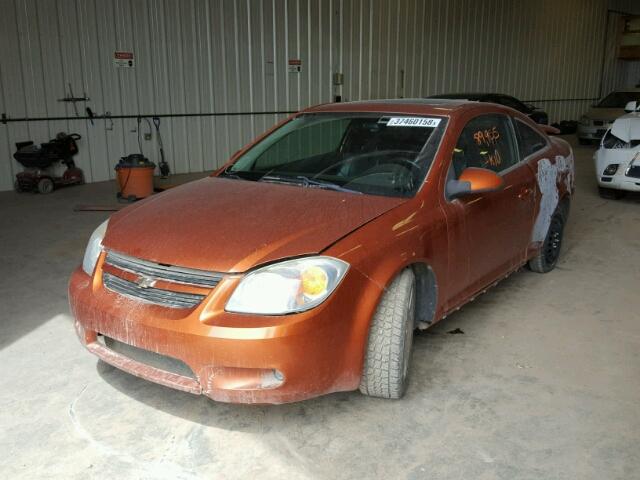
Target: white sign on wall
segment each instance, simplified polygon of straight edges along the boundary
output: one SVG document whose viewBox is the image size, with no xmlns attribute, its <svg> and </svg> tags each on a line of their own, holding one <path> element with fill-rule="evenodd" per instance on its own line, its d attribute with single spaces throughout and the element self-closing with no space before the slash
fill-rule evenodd
<svg viewBox="0 0 640 480">
<path fill-rule="evenodd" d="M 302 63 L 301 59 L 289 59 L 288 62 L 288 72 L 291 73 L 300 73 L 302 68 Z"/>
<path fill-rule="evenodd" d="M 113 62 L 115 67 L 119 67 L 130 68 L 134 67 L 134 52 L 118 51 L 114 52 Z"/>
</svg>

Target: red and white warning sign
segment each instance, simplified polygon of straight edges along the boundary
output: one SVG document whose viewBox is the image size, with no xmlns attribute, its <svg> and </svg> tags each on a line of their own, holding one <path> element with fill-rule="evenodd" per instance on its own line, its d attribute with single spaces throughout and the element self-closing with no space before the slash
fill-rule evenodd
<svg viewBox="0 0 640 480">
<path fill-rule="evenodd" d="M 119 51 L 115 51 L 113 59 L 114 66 L 119 67 L 125 67 L 129 68 L 134 67 L 134 52 Z"/>
<path fill-rule="evenodd" d="M 301 59 L 289 59 L 288 62 L 288 72 L 291 73 L 301 73 L 302 63 Z"/>
</svg>

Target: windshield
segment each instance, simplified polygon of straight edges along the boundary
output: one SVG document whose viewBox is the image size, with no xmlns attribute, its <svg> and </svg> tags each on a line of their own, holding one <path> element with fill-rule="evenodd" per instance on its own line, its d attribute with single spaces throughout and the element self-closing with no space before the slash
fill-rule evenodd
<svg viewBox="0 0 640 480">
<path fill-rule="evenodd" d="M 428 171 L 436 152 L 446 124 L 446 118 L 363 113 L 351 114 L 304 114 L 295 118 L 272 133 L 253 147 L 220 175 L 245 180 L 293 184 L 301 187 L 330 189 L 355 193 L 391 196 L 412 196 L 418 190 Z"/>
<path fill-rule="evenodd" d="M 640 92 L 612 92 L 596 105 L 596 107 L 601 108 L 624 108 L 628 102 L 633 101 L 640 101 Z"/>
</svg>

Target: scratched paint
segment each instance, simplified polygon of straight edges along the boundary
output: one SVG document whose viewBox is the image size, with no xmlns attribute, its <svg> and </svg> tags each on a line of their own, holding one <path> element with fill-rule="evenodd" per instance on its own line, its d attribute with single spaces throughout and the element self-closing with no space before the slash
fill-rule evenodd
<svg viewBox="0 0 640 480">
<path fill-rule="evenodd" d="M 555 161 L 553 164 L 548 158 L 541 159 L 538 163 L 537 182 L 541 195 L 539 212 L 533 229 L 532 242 L 544 242 L 551 222 L 552 217 L 557 208 L 560 197 L 560 193 L 559 186 L 563 184 L 566 191 L 572 191 L 573 186 L 574 164 L 572 152 L 568 157 L 560 156 L 555 156 Z"/>
</svg>

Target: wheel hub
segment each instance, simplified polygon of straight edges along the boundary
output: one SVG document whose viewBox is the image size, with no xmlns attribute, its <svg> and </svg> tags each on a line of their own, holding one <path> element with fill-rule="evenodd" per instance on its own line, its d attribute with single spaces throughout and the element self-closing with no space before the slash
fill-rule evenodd
<svg viewBox="0 0 640 480">
<path fill-rule="evenodd" d="M 556 262 L 559 256 L 562 237 L 562 230 L 563 226 L 562 222 L 558 217 L 554 217 L 550 226 L 548 236 L 545 247 L 545 259 L 548 265 L 552 265 Z"/>
</svg>

